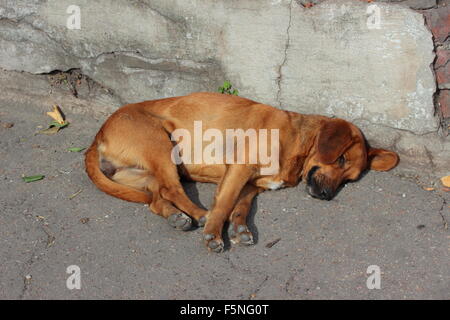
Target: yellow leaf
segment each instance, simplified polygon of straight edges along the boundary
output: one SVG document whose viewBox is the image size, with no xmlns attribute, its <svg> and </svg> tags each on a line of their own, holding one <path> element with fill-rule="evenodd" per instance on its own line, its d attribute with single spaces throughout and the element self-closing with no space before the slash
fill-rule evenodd
<svg viewBox="0 0 450 320">
<path fill-rule="evenodd" d="M 442 184 L 446 187 L 450 187 L 450 176 L 444 176 L 446 177 L 442 177 L 441 180 Z"/>
<path fill-rule="evenodd" d="M 53 111 L 49 112 L 47 112 L 47 116 L 48 115 L 61 125 L 62 125 L 66 122 L 65 121 L 62 115 L 60 108 L 56 105 L 53 106 Z"/>
<path fill-rule="evenodd" d="M 52 135 L 57 133 L 60 129 L 60 128 L 56 126 L 52 126 L 44 130 L 39 131 L 40 134 Z"/>
<path fill-rule="evenodd" d="M 428 191 L 432 191 L 436 189 L 432 187 L 425 187 L 424 190 Z"/>
</svg>

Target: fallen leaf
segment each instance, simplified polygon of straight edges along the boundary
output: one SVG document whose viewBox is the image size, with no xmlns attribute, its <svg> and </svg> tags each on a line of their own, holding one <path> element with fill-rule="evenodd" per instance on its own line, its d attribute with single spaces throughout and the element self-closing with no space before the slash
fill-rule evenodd
<svg viewBox="0 0 450 320">
<path fill-rule="evenodd" d="M 34 176 L 26 176 L 22 177 L 23 181 L 27 183 L 33 182 L 44 179 L 45 176 L 43 175 L 36 175 Z"/>
<path fill-rule="evenodd" d="M 86 224 L 91 220 L 88 218 L 81 218 L 80 221 L 82 224 Z"/>
<path fill-rule="evenodd" d="M 431 187 L 424 187 L 423 189 L 427 191 L 432 191 L 436 189 L 432 187 Z"/>
<path fill-rule="evenodd" d="M 12 128 L 14 125 L 14 123 L 2 123 L 2 125 L 3 127 L 9 129 L 7 128 Z"/>
<path fill-rule="evenodd" d="M 61 129 L 69 125 L 69 122 L 65 120 L 63 115 L 59 107 L 60 106 L 54 105 L 53 107 L 53 111 L 47 113 L 54 121 L 51 122 L 48 128 L 43 130 L 39 131 L 40 134 L 44 134 L 51 135 L 55 134 Z"/>
<path fill-rule="evenodd" d="M 54 126 L 59 128 L 63 128 L 69 125 L 69 122 L 64 121 L 64 123 L 62 123 L 62 124 L 56 121 L 53 121 L 50 125 L 50 126 Z"/>
<path fill-rule="evenodd" d="M 63 125 L 65 122 L 64 118 L 60 109 L 59 106 L 55 105 L 53 107 L 53 111 L 49 112 L 47 112 L 47 116 L 48 115 L 54 119 L 55 121 L 61 125 Z"/>
<path fill-rule="evenodd" d="M 71 152 L 80 152 L 86 149 L 85 147 L 72 147 L 74 148 L 69 148 L 68 151 Z"/>
<path fill-rule="evenodd" d="M 60 129 L 60 127 L 54 126 L 50 126 L 49 128 L 39 131 L 40 134 L 52 135 L 57 133 Z"/>
<path fill-rule="evenodd" d="M 444 176 L 446 177 L 442 177 L 441 180 L 442 184 L 446 187 L 450 187 L 450 176 Z"/>
</svg>

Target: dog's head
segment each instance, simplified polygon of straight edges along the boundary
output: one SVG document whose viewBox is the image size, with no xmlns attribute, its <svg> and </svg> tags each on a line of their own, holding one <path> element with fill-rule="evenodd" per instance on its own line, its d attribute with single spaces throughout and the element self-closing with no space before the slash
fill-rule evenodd
<svg viewBox="0 0 450 320">
<path fill-rule="evenodd" d="M 360 130 L 352 124 L 342 119 L 331 119 L 324 122 L 321 126 L 312 148 L 305 162 L 302 177 L 307 185 L 307 190 L 310 195 L 317 198 L 327 200 L 331 200 L 342 183 L 349 181 L 356 180 L 364 170 L 369 169 L 380 171 L 387 171 L 395 167 L 399 160 L 398 155 L 394 152 L 382 149 L 376 149 L 368 147 L 364 138 Z"/>
</svg>

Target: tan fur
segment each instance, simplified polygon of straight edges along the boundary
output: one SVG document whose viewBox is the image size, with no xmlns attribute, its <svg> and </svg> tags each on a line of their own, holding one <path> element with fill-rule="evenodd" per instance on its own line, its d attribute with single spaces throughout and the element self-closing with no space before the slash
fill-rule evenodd
<svg viewBox="0 0 450 320">
<path fill-rule="evenodd" d="M 206 220 L 204 234 L 209 250 L 220 251 L 223 247 L 221 233 L 224 222 L 229 219 L 234 242 L 242 242 L 252 235 L 248 230 L 242 231 L 249 210 L 254 195 L 271 188 L 295 186 L 302 178 L 307 180 L 309 171 L 314 170 L 314 185 L 309 187 L 309 191 L 320 196 L 320 192 L 334 193 L 343 181 L 357 179 L 361 172 L 371 166 L 377 170 L 389 170 L 397 164 L 398 156 L 391 151 L 368 148 L 359 129 L 347 121 L 315 115 L 306 115 L 285 111 L 244 98 L 214 93 L 196 93 L 188 96 L 163 99 L 127 105 L 119 109 L 105 122 L 86 154 L 86 171 L 98 188 L 111 195 L 129 201 L 148 203 L 154 212 L 170 219 L 178 219 L 175 224 L 190 220 L 183 212 L 200 222 Z M 278 173 L 269 176 L 261 175 L 260 170 L 265 166 L 261 163 L 251 164 L 247 162 L 250 149 L 260 147 L 255 145 L 246 148 L 238 157 L 247 156 L 245 164 L 183 164 L 177 167 L 171 160 L 171 152 L 174 145 L 169 136 L 176 129 L 186 129 L 193 134 L 194 121 L 203 121 L 203 130 L 214 128 L 225 134 L 226 129 L 279 129 L 280 168 Z M 209 212 L 196 206 L 186 195 L 180 182 L 180 177 L 202 182 L 218 183 L 214 204 Z M 100 162 L 108 164 L 107 172 L 111 172 L 111 180 L 103 174 Z M 343 156 L 346 162 L 342 166 Z"/>
</svg>

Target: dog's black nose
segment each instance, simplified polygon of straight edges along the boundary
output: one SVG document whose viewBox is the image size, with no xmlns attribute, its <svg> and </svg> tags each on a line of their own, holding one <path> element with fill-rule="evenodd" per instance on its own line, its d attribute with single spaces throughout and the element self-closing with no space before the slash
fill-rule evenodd
<svg viewBox="0 0 450 320">
<path fill-rule="evenodd" d="M 332 190 L 326 189 L 325 189 L 321 191 L 320 195 L 320 199 L 329 201 L 330 200 L 332 199 L 333 195 L 331 191 Z"/>
<path fill-rule="evenodd" d="M 334 195 L 332 190 L 328 188 L 320 189 L 315 188 L 308 186 L 307 188 L 307 192 L 313 197 L 322 200 L 330 200 L 332 199 Z"/>
</svg>

